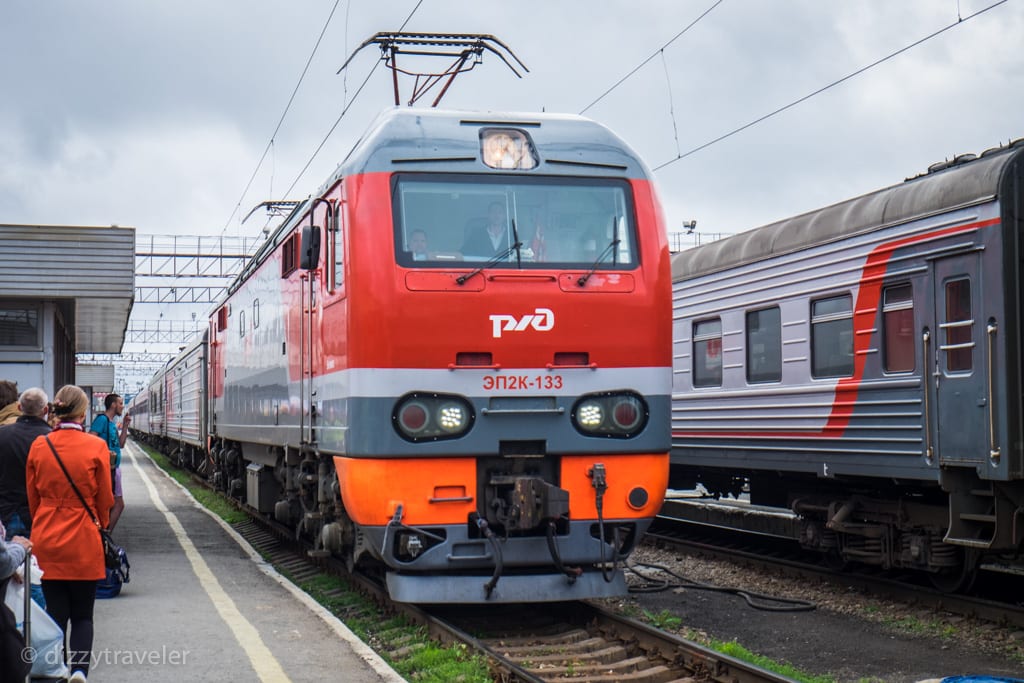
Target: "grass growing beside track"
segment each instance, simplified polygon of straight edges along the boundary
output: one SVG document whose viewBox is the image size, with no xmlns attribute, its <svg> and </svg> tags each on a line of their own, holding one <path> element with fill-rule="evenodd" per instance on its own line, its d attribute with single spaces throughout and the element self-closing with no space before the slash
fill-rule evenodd
<svg viewBox="0 0 1024 683">
<path fill-rule="evenodd" d="M 274 566 L 277 571 L 345 623 L 347 627 L 389 663 L 406 680 L 418 683 L 489 683 L 494 680 L 484 659 L 470 652 L 465 645 L 444 646 L 432 641 L 423 629 L 414 625 L 403 617 L 386 615 L 369 599 L 351 587 L 345 578 L 323 574 L 306 581 L 297 580 L 282 567 Z M 214 493 L 195 483 L 188 473 L 170 464 L 167 457 L 148 446 L 137 443 L 159 468 L 184 487 L 199 503 L 229 524 L 236 524 L 247 520 L 249 515 Z"/>
<path fill-rule="evenodd" d="M 154 463 L 163 470 L 173 479 L 186 488 L 199 503 L 229 524 L 236 524 L 248 520 L 248 515 L 222 499 L 219 495 L 195 484 L 188 473 L 170 465 L 167 457 L 150 447 L 137 444 L 141 446 Z"/>
<path fill-rule="evenodd" d="M 775 672 L 800 683 L 836 683 L 834 678 L 827 676 L 814 676 L 805 673 L 787 663 L 780 663 L 763 656 L 756 654 L 734 641 L 720 641 L 712 639 L 710 645 L 714 650 L 760 667 L 767 670 Z"/>
<path fill-rule="evenodd" d="M 785 676 L 800 683 L 837 683 L 835 678 L 827 676 L 818 676 L 801 671 L 787 662 L 779 662 L 752 652 L 735 641 L 723 641 L 709 637 L 706 633 L 689 628 L 681 628 L 683 619 L 664 609 L 656 613 L 644 609 L 640 609 L 628 603 L 612 607 L 630 617 L 644 622 L 663 630 L 675 633 L 688 640 L 693 641 L 721 653 Z M 873 683 L 866 680 L 859 683 Z"/>
</svg>

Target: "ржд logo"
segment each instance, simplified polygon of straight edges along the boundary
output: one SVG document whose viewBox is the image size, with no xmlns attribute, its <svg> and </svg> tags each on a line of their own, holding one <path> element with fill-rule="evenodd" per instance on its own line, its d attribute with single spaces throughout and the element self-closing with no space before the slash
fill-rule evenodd
<svg viewBox="0 0 1024 683">
<path fill-rule="evenodd" d="M 500 338 L 503 332 L 520 332 L 530 327 L 540 332 L 552 330 L 554 323 L 554 312 L 547 308 L 536 308 L 534 313 L 526 314 L 518 319 L 513 315 L 496 314 L 488 316 L 492 325 L 492 333 L 494 338 Z"/>
</svg>

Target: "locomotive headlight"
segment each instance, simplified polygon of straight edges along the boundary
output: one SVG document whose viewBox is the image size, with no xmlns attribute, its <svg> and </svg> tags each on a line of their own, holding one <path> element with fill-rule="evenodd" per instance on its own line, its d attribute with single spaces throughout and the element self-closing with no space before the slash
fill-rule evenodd
<svg viewBox="0 0 1024 683">
<path fill-rule="evenodd" d="M 630 438 L 641 432 L 646 425 L 649 414 L 647 404 L 641 396 L 632 392 L 622 391 L 587 395 L 580 398 L 572 410 L 571 419 L 577 430 L 586 435 L 613 438 Z"/>
<path fill-rule="evenodd" d="M 416 442 L 455 438 L 463 435 L 470 429 L 475 418 L 472 406 L 464 399 L 458 396 L 416 392 L 402 397 L 395 405 L 392 415 L 392 422 L 398 434 L 407 440 Z"/>
<path fill-rule="evenodd" d="M 603 411 L 601 405 L 595 401 L 589 401 L 580 405 L 577 411 L 577 420 L 581 427 L 590 430 L 598 429 L 604 420 Z"/>
<path fill-rule="evenodd" d="M 438 423 L 441 429 L 448 433 L 455 433 L 463 431 L 467 422 L 467 414 L 464 406 L 454 402 L 450 402 L 441 406 L 438 411 Z"/>
<path fill-rule="evenodd" d="M 537 166 L 537 158 L 532 142 L 525 132 L 517 129 L 505 129 L 491 128 L 482 130 L 480 134 L 481 150 L 481 157 L 485 165 L 497 169 L 529 170 Z"/>
</svg>

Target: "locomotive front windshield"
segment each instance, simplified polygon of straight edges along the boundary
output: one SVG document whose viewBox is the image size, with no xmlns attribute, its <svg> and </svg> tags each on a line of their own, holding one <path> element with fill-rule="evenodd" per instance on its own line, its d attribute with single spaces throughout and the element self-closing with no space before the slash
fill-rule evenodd
<svg viewBox="0 0 1024 683">
<path fill-rule="evenodd" d="M 494 268 L 561 268 L 632 269 L 637 265 L 636 230 L 629 183 L 615 179 L 551 177 L 516 178 L 451 175 L 440 181 L 436 175 L 399 174 L 396 178 L 394 201 L 396 256 L 402 266 L 436 268 L 461 263 L 475 267 L 488 263 Z"/>
</svg>

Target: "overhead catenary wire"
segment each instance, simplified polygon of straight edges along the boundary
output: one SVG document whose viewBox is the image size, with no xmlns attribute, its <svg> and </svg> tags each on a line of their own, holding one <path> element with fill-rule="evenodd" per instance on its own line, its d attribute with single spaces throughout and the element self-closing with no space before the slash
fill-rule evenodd
<svg viewBox="0 0 1024 683">
<path fill-rule="evenodd" d="M 725 0 L 718 0 L 695 19 L 675 36 L 604 92 L 592 102 L 581 110 L 578 114 L 582 115 L 623 83 L 648 63 L 660 54 L 669 46 L 692 28 L 713 10 Z"/>
<path fill-rule="evenodd" d="M 765 121 L 861 74 L 958 26 L 1007 2 L 1009 0 L 999 0 L 992 4 L 965 17 L 958 17 L 957 21 L 950 24 L 893 52 L 802 97 L 737 128 L 676 156 L 677 157 L 654 167 L 653 171 L 658 171 L 679 161 Z"/>
<path fill-rule="evenodd" d="M 237 214 L 245 197 L 261 168 L 268 154 L 273 147 L 277 135 L 295 99 L 297 93 L 307 73 L 313 59 L 332 20 L 340 0 L 335 0 L 334 4 L 295 86 L 263 153 L 248 181 L 239 199 L 226 222 L 221 234 L 224 234 L 231 222 Z"/>
<path fill-rule="evenodd" d="M 290 194 L 306 172 L 353 104 L 354 104 L 381 62 L 379 59 L 374 65 L 351 99 L 334 122 L 288 189 L 285 193 L 286 196 Z M 422 4 L 424 0 L 419 0 L 400 27 L 397 32 L 402 32 Z"/>
</svg>

